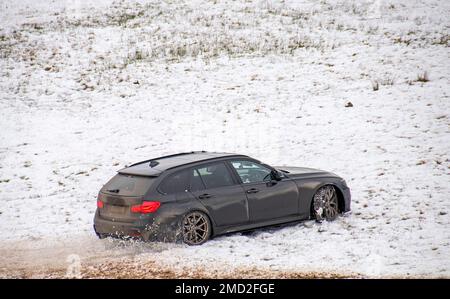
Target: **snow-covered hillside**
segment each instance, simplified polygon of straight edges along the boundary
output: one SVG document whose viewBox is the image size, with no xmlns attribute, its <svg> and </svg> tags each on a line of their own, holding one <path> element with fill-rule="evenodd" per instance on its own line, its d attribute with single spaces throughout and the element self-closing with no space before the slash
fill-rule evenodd
<svg viewBox="0 0 450 299">
<path fill-rule="evenodd" d="M 64 269 L 71 254 L 79 255 L 82 265 L 106 269 L 113 263 L 143 264 L 147 262 L 184 275 L 201 270 L 203 276 L 222 276 L 245 269 L 246 277 L 263 270 L 270 277 L 299 273 L 312 273 L 390 277 L 400 276 L 450 277 L 450 1 L 339 1 L 335 0 L 271 1 L 69 1 L 8 1 L 0 0 L 0 276 L 31 275 L 51 269 Z M 280 228 L 219 237 L 198 248 L 172 244 L 125 244 L 111 240 L 98 240 L 93 233 L 92 224 L 98 190 L 117 170 L 130 163 L 165 154 L 199 149 L 244 153 L 271 164 L 306 166 L 330 170 L 344 177 L 353 191 L 352 213 L 333 222 L 319 224 L 309 221 Z"/>
</svg>

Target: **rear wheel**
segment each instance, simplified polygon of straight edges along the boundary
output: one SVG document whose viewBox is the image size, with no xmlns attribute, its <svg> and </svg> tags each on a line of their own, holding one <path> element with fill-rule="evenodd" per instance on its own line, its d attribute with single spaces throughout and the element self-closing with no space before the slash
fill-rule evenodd
<svg viewBox="0 0 450 299">
<path fill-rule="evenodd" d="M 336 219 L 339 213 L 337 191 L 336 193 L 335 187 L 330 185 L 326 185 L 318 189 L 314 196 L 313 200 L 312 209 L 313 215 L 317 221 L 321 222 L 325 219 L 329 221 Z"/>
<path fill-rule="evenodd" d="M 198 211 L 194 211 L 189 213 L 184 216 L 182 224 L 182 230 L 183 242 L 189 245 L 200 245 L 207 241 L 210 237 L 211 233 L 211 225 L 209 219 L 207 215 L 203 213 Z"/>
<path fill-rule="evenodd" d="M 104 234 L 96 233 L 98 234 L 96 234 L 99 239 L 104 239 L 108 237 L 108 235 Z"/>
</svg>

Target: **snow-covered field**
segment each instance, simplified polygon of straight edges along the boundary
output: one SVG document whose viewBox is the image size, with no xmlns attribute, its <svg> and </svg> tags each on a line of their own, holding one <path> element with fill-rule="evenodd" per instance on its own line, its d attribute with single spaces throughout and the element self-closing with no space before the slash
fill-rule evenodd
<svg viewBox="0 0 450 299">
<path fill-rule="evenodd" d="M 75 265 L 84 277 L 104 276 L 157 277 L 147 269 L 160 269 L 165 276 L 202 277 L 281 277 L 291 275 L 381 277 L 450 277 L 450 2 L 445 0 L 419 1 L 339 1 L 335 0 L 269 1 L 68 1 L 8 1 L 0 0 L 0 277 L 62 276 Z M 113 240 L 98 240 L 93 233 L 92 224 L 98 190 L 116 171 L 129 163 L 165 154 L 199 149 L 244 153 L 271 164 L 306 166 L 329 170 L 344 176 L 352 190 L 352 213 L 333 222 L 318 224 L 313 221 L 217 238 L 198 248 L 177 244 L 129 244 Z"/>
</svg>

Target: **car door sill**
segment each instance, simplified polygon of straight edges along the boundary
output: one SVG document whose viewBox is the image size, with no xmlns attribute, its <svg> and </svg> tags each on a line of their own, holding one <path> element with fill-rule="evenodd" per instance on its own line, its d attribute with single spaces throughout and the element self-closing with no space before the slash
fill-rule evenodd
<svg viewBox="0 0 450 299">
<path fill-rule="evenodd" d="M 260 222 L 255 222 L 243 224 L 235 226 L 219 227 L 216 228 L 216 235 L 231 233 L 236 232 L 249 230 L 266 227 L 293 222 L 304 220 L 308 219 L 308 217 L 301 215 L 295 214 L 297 215 L 292 215 L 280 218 L 273 219 Z"/>
</svg>

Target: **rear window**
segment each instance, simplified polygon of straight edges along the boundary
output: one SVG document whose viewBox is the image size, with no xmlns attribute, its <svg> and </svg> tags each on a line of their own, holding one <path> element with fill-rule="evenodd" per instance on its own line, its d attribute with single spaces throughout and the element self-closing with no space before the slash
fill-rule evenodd
<svg viewBox="0 0 450 299">
<path fill-rule="evenodd" d="M 120 174 L 116 174 L 103 188 L 102 191 L 108 193 L 126 196 L 143 196 L 149 189 L 155 179 L 152 177 L 136 176 Z"/>
</svg>

